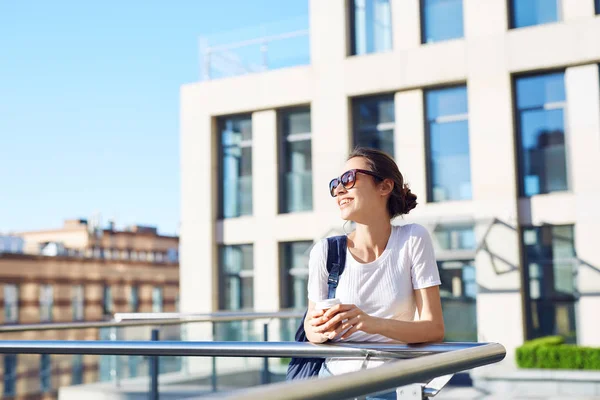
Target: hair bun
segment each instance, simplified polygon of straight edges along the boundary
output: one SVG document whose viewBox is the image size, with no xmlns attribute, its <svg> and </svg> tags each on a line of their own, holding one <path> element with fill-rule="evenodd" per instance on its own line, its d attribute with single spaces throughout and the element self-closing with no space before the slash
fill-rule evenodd
<svg viewBox="0 0 600 400">
<path fill-rule="evenodd" d="M 403 188 L 402 189 L 403 206 L 402 214 L 407 214 L 413 209 L 417 206 L 417 196 L 411 192 L 411 191 L 408 184 L 404 184 Z"/>
</svg>

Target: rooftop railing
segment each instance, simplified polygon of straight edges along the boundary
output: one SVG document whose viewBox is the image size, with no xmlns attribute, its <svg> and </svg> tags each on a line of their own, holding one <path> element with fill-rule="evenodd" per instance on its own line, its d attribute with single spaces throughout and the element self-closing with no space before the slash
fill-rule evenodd
<svg viewBox="0 0 600 400">
<path fill-rule="evenodd" d="M 308 16 L 299 16 L 272 23 L 265 24 L 258 26 L 250 26 L 232 31 L 200 38 L 199 47 L 201 62 L 201 80 L 211 80 L 288 67 L 310 64 L 309 31 L 309 25 Z"/>
</svg>

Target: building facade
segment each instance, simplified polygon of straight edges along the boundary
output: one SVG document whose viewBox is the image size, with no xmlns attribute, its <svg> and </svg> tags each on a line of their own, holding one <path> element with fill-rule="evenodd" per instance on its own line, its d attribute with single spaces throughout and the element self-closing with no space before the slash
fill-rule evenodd
<svg viewBox="0 0 600 400">
<path fill-rule="evenodd" d="M 158 235 L 155 228 L 133 228 L 122 232 L 111 229 L 88 229 L 87 220 L 66 221 L 63 229 L 18 234 L 24 244 L 18 248 L 28 252 L 0 252 L 0 274 L 3 311 L 0 316 L 2 326 L 46 323 L 96 321 L 111 319 L 113 314 L 119 312 L 173 312 L 177 310 L 179 279 L 177 254 L 178 238 Z M 110 378 L 110 371 L 103 371 L 110 362 L 109 357 L 56 355 L 19 355 L 3 355 L 1 388 L 2 398 L 55 398 L 59 387 L 94 382 Z M 0 326 L 0 340 L 108 340 L 107 330 L 97 328 L 16 332 L 3 332 Z M 129 376 L 136 375 L 135 368 L 143 368 L 137 357 L 130 357 Z"/>
<path fill-rule="evenodd" d="M 574 343 L 600 347 L 596 311 L 600 305 L 600 249 L 595 238 L 600 225 L 600 177 L 600 64 L 600 8 L 595 0 L 539 1 L 540 9 L 520 0 L 310 0 L 310 64 L 184 85 L 181 91 L 182 212 L 181 241 L 181 307 L 183 312 L 206 312 L 222 309 L 276 310 L 281 307 L 305 307 L 306 298 L 307 254 L 314 240 L 343 231 L 343 221 L 325 186 L 341 173 L 346 156 L 356 144 L 379 148 L 393 155 L 420 204 L 407 217 L 395 219 L 394 224 L 419 223 L 427 227 L 433 237 L 439 263 L 448 340 L 500 341 L 508 350 L 507 363 L 513 363 L 515 347 L 532 338 L 559 333 Z"/>
</svg>

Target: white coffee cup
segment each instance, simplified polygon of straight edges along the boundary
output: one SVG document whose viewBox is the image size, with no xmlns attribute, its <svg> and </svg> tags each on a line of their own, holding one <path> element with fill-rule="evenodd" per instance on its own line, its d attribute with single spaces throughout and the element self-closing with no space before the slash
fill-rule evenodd
<svg viewBox="0 0 600 400">
<path fill-rule="evenodd" d="M 327 299 L 319 301 L 315 304 L 315 309 L 318 310 L 326 310 L 336 305 L 341 304 L 341 300 L 337 298 L 332 298 L 334 299 Z"/>
</svg>

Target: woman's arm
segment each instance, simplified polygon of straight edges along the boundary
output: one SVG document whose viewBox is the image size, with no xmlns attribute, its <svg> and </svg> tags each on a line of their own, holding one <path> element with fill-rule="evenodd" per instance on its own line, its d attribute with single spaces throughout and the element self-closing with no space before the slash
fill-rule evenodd
<svg viewBox="0 0 600 400">
<path fill-rule="evenodd" d="M 371 334 L 379 334 L 400 342 L 411 343 L 440 342 L 444 337 L 444 325 L 438 285 L 426 288 L 414 290 L 417 309 L 419 314 L 419 321 L 404 321 L 380 318 L 370 316 L 354 305 L 339 305 L 332 308 L 320 317 L 316 317 L 305 323 L 311 324 L 314 332 L 322 334 L 326 338 L 332 339 L 342 334 L 341 338 L 345 339 L 358 330 Z M 336 328 L 341 321 L 345 321 L 340 325 Z"/>
</svg>

